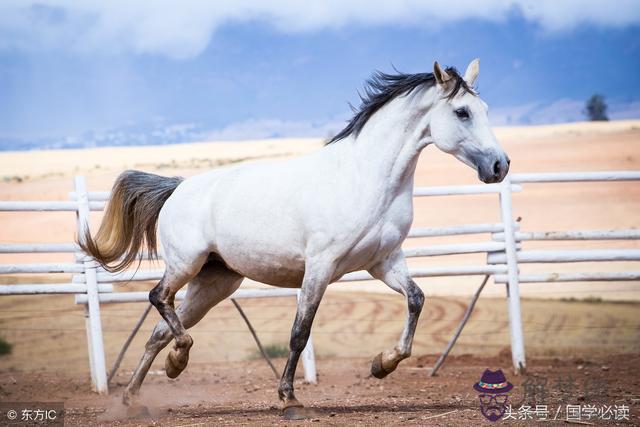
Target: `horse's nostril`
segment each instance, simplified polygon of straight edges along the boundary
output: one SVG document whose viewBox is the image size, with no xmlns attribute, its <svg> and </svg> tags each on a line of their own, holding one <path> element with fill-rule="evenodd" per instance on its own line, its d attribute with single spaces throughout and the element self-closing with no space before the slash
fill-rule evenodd
<svg viewBox="0 0 640 427">
<path fill-rule="evenodd" d="M 508 158 L 507 159 L 507 165 L 510 165 L 511 160 Z"/>
<path fill-rule="evenodd" d="M 493 167 L 493 171 L 495 175 L 499 175 L 501 170 L 500 161 L 495 161 Z"/>
</svg>

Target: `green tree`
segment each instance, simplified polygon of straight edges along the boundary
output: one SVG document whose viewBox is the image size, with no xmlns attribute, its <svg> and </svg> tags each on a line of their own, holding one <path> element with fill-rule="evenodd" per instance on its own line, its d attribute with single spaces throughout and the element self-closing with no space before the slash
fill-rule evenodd
<svg viewBox="0 0 640 427">
<path fill-rule="evenodd" d="M 587 100 L 586 105 L 586 113 L 590 121 L 608 121 L 607 110 L 608 107 L 603 96 L 602 95 L 594 94 Z"/>
</svg>

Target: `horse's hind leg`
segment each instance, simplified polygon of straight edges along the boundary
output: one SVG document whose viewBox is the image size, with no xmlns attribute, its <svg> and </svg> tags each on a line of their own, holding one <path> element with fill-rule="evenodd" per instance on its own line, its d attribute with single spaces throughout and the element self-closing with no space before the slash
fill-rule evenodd
<svg viewBox="0 0 640 427">
<path fill-rule="evenodd" d="M 241 284 L 243 277 L 219 264 L 213 263 L 204 266 L 200 272 L 190 283 L 187 289 L 187 294 L 185 299 L 175 311 L 184 328 L 190 328 L 200 321 L 211 308 L 232 294 Z M 123 402 L 127 405 L 131 403 L 132 397 L 136 395 L 153 361 L 159 352 L 171 342 L 173 335 L 166 321 L 162 319 L 155 327 L 145 347 L 145 351 L 123 395 Z"/>
<path fill-rule="evenodd" d="M 195 262 L 189 265 L 176 263 L 166 260 L 166 267 L 163 277 L 160 281 L 149 293 L 149 300 L 156 308 L 161 316 L 165 321 L 175 340 L 174 348 L 170 352 L 167 358 L 165 366 L 167 376 L 174 379 L 187 365 L 188 361 L 189 351 L 193 343 L 191 336 L 187 333 L 185 328 L 175 310 L 174 304 L 175 294 L 189 281 L 194 278 L 205 261 Z"/>
</svg>

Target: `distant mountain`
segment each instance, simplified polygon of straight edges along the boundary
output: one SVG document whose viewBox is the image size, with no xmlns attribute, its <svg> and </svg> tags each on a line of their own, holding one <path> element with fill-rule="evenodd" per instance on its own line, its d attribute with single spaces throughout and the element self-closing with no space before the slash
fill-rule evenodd
<svg viewBox="0 0 640 427">
<path fill-rule="evenodd" d="M 511 107 L 503 107 L 490 110 L 490 118 L 492 125 L 497 126 L 553 124 L 580 121 L 586 120 L 585 109 L 585 102 L 572 99 L 560 99 L 555 101 L 544 103 L 540 102 Z M 608 112 L 610 120 L 620 120 L 625 119 L 640 118 L 640 101 L 636 100 L 614 100 L 607 102 L 609 107 Z"/>
<path fill-rule="evenodd" d="M 164 120 L 156 120 L 148 123 L 132 124 L 113 129 L 91 130 L 78 135 L 0 136 L 0 151 L 85 148 L 105 146 L 129 146 L 174 144 L 201 141 L 223 141 L 295 137 L 315 137 L 328 138 L 340 131 L 349 115 L 343 117 L 312 121 L 287 121 L 276 119 L 254 119 L 233 123 L 221 129 L 212 129 L 204 124 L 188 123 L 177 123 L 171 124 Z M 510 107 L 498 107 L 490 110 L 490 119 L 493 126 L 533 125 L 572 122 L 585 120 L 584 101 L 569 99 L 560 99 L 552 102 L 540 102 Z M 640 100 L 613 100 L 608 102 L 610 120 L 640 118 Z"/>
<path fill-rule="evenodd" d="M 125 146 L 158 145 L 192 142 L 203 139 L 204 132 L 194 124 L 174 124 L 168 125 L 158 121 L 150 123 L 132 124 L 113 129 L 93 130 L 87 131 L 79 135 L 67 136 L 52 135 L 20 137 L 6 137 L 0 136 L 0 150 L 65 149 L 98 147 L 103 146 Z"/>
</svg>

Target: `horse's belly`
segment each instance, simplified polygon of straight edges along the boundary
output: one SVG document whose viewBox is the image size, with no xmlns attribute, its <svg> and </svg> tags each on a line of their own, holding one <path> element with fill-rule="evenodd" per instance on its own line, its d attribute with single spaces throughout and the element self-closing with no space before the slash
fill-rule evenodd
<svg viewBox="0 0 640 427">
<path fill-rule="evenodd" d="M 232 249 L 222 250 L 220 256 L 229 268 L 252 280 L 271 285 L 281 287 L 300 287 L 304 276 L 305 268 L 304 260 L 300 257 L 292 253 L 287 253 L 281 250 L 263 251 L 253 248 L 249 251 L 237 250 Z"/>
<path fill-rule="evenodd" d="M 246 277 L 252 280 L 274 286 L 288 288 L 299 288 L 301 287 L 304 275 L 304 265 L 300 268 L 291 268 L 291 266 L 286 266 L 282 265 L 275 268 L 273 265 L 267 266 L 252 266 L 242 265 L 242 266 L 234 270 Z"/>
</svg>

